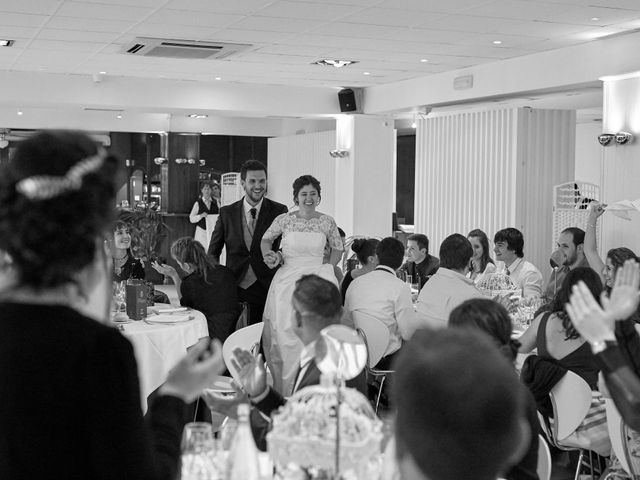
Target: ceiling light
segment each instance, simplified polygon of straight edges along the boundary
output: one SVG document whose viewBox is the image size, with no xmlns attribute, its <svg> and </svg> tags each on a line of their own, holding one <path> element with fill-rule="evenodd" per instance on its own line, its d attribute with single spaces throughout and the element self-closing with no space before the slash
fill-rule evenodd
<svg viewBox="0 0 640 480">
<path fill-rule="evenodd" d="M 324 66 L 329 66 L 337 68 L 341 68 L 347 66 L 357 63 L 357 61 L 349 60 L 327 59 L 323 59 L 312 63 L 312 64 Z"/>
<path fill-rule="evenodd" d="M 593 17 L 592 16 L 591 21 L 596 21 L 600 20 L 599 17 Z"/>
<path fill-rule="evenodd" d="M 492 43 L 495 45 L 499 45 L 502 44 L 502 41 L 498 40 L 494 40 Z"/>
<path fill-rule="evenodd" d="M 190 118 L 199 119 L 203 119 L 208 117 L 208 115 L 204 114 L 188 114 L 190 115 L 186 115 Z"/>
<path fill-rule="evenodd" d="M 411 125 L 411 127 L 412 129 L 416 129 L 417 127 L 417 122 L 413 121 Z"/>
<path fill-rule="evenodd" d="M 420 60 L 420 62 L 425 63 L 429 61 L 429 60 L 424 58 Z"/>
<path fill-rule="evenodd" d="M 106 75 L 108 73 L 105 71 L 100 71 L 99 73 L 102 75 Z"/>
<path fill-rule="evenodd" d="M 221 81 L 221 77 L 215 77 L 215 80 L 219 81 L 220 79 Z"/>
<path fill-rule="evenodd" d="M 14 44 L 14 40 L 4 39 L 0 39 L 0 47 L 10 47 Z"/>
<path fill-rule="evenodd" d="M 363 72 L 363 75 L 369 75 L 372 73 L 368 72 Z"/>
<path fill-rule="evenodd" d="M 115 117 L 118 119 L 122 119 L 123 117 L 123 115 L 121 114 L 119 114 Z"/>
<path fill-rule="evenodd" d="M 17 111 L 17 115 L 21 116 L 22 114 L 23 116 L 23 111 L 19 110 Z"/>
</svg>

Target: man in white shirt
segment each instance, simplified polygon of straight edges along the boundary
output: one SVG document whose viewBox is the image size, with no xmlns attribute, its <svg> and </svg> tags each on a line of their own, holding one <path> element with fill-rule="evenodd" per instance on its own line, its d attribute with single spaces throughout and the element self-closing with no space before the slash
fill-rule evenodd
<svg viewBox="0 0 640 480">
<path fill-rule="evenodd" d="M 541 272 L 531 263 L 525 260 L 523 251 L 524 241 L 522 233 L 518 230 L 514 228 L 506 228 L 497 232 L 494 237 L 494 252 L 496 256 L 496 260 L 503 262 L 505 267 L 505 273 L 511 277 L 514 282 L 522 291 L 522 296 L 526 298 L 541 297 L 543 290 L 543 278 Z"/>
<path fill-rule="evenodd" d="M 417 311 L 417 320 L 423 327 L 436 328 L 443 328 L 447 326 L 450 312 L 457 306 L 467 299 L 484 297 L 475 286 L 472 280 L 466 277 L 473 252 L 472 245 L 466 237 L 460 234 L 452 234 L 441 243 L 439 254 L 440 258 L 440 267 L 423 288 L 418 296 Z"/>
<path fill-rule="evenodd" d="M 411 298 L 410 286 L 406 284 L 396 276 L 396 271 L 402 264 L 404 253 L 404 246 L 400 241 L 392 237 L 387 237 L 380 241 L 376 249 L 376 255 L 380 264 L 371 272 L 357 278 L 350 284 L 345 297 L 345 309 L 349 314 L 357 309 L 382 321 L 389 328 L 390 339 L 382 359 L 377 365 L 381 368 L 386 368 L 390 366 L 393 354 L 399 350 L 403 340 L 408 340 L 416 329 L 415 316 Z"/>
</svg>

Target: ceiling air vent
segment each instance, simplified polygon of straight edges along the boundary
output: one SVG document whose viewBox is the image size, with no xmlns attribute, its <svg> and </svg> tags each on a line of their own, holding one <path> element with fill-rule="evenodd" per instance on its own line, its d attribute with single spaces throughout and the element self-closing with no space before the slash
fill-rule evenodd
<svg viewBox="0 0 640 480">
<path fill-rule="evenodd" d="M 215 42 L 206 42 L 186 40 L 168 39 L 137 37 L 130 43 L 124 46 L 120 53 L 152 57 L 184 59 L 223 59 L 246 49 L 252 45 L 246 44 L 239 44 Z"/>
</svg>

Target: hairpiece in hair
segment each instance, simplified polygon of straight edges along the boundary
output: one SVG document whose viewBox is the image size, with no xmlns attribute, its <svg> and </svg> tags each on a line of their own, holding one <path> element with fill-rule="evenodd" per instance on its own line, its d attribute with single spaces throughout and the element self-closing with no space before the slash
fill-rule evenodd
<svg viewBox="0 0 640 480">
<path fill-rule="evenodd" d="M 81 186 L 83 177 L 89 173 L 94 172 L 102 166 L 106 155 L 101 148 L 98 154 L 84 159 L 76 164 L 63 176 L 38 175 L 25 178 L 19 181 L 16 185 L 16 190 L 30 200 L 45 200 L 53 198 L 70 191 L 78 190 Z"/>
</svg>

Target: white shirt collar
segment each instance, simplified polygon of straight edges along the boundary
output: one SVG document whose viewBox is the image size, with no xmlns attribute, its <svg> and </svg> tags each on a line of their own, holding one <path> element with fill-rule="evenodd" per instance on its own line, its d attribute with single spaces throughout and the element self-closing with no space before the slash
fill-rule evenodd
<svg viewBox="0 0 640 480">
<path fill-rule="evenodd" d="M 506 262 L 505 265 L 507 269 L 508 267 L 509 272 L 512 273 L 518 268 L 524 259 L 523 257 L 518 257 L 508 266 L 506 266 Z"/>
<path fill-rule="evenodd" d="M 302 368 L 310 362 L 310 361 L 314 359 L 315 355 L 315 346 L 317 341 L 314 341 L 304 346 L 301 352 L 300 357 L 300 367 Z"/>
<path fill-rule="evenodd" d="M 385 265 L 379 265 L 374 269 L 377 270 L 384 270 L 396 275 L 396 271 L 390 267 L 389 267 Z"/>
<path fill-rule="evenodd" d="M 250 204 L 247 200 L 245 195 L 245 197 L 243 197 L 243 204 L 245 213 L 245 217 L 246 216 L 250 215 L 250 210 L 253 208 L 257 209 L 256 210 L 256 218 L 259 214 L 260 210 L 263 203 L 264 197 L 254 206 Z"/>
</svg>

